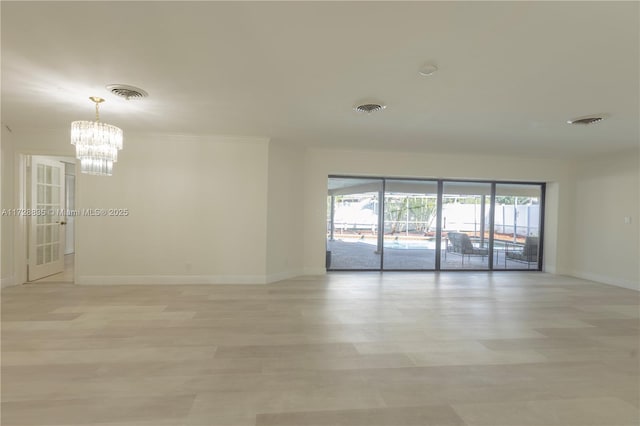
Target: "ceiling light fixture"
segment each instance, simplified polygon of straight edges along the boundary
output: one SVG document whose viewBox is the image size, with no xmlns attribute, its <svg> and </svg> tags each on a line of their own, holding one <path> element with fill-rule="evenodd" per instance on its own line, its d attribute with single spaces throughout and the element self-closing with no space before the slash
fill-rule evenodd
<svg viewBox="0 0 640 426">
<path fill-rule="evenodd" d="M 75 121 L 71 123 L 71 144 L 76 146 L 76 157 L 81 161 L 81 172 L 94 175 L 111 176 L 113 169 L 113 163 L 117 162 L 117 152 L 123 148 L 123 133 L 121 129 L 115 126 L 108 124 L 99 121 L 99 104 L 105 101 L 103 98 L 91 96 L 89 99 L 95 103 L 96 117 L 96 121 Z"/>
</svg>

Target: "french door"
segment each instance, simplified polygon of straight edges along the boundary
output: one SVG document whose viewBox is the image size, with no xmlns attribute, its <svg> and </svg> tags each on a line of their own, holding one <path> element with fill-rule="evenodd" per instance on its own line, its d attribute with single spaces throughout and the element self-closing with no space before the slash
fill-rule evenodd
<svg viewBox="0 0 640 426">
<path fill-rule="evenodd" d="M 28 279 L 32 281 L 61 272 L 64 268 L 65 226 L 65 168 L 63 163 L 34 155 L 31 162 L 31 202 L 28 216 L 30 217 Z"/>
</svg>

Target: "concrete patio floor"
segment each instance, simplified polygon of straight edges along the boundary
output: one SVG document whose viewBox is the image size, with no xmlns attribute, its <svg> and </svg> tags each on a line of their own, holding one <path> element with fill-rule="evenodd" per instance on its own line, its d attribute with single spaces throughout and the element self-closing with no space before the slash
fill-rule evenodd
<svg viewBox="0 0 640 426">
<path fill-rule="evenodd" d="M 376 270 L 380 269 L 380 254 L 376 252 L 377 246 L 368 242 L 355 239 L 336 239 L 327 242 L 327 250 L 331 251 L 331 263 L 330 270 L 338 270 L 349 269 L 358 270 L 365 269 Z M 391 270 L 435 270 L 435 249 L 425 248 L 402 248 L 384 247 L 384 269 Z M 447 253 L 443 249 L 441 261 L 441 270 L 454 270 L 463 269 L 467 270 L 488 269 L 488 257 L 476 256 L 463 256 L 453 253 Z M 494 253 L 494 270 L 507 269 L 521 270 L 526 269 L 536 270 L 537 263 L 529 263 L 507 260 L 505 265 L 504 253 L 497 249 Z"/>
</svg>

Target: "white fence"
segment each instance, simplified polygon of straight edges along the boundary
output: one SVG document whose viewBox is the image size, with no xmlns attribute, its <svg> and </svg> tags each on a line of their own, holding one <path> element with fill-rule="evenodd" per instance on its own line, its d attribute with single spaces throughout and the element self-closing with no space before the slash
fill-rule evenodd
<svg viewBox="0 0 640 426">
<path fill-rule="evenodd" d="M 496 205 L 495 228 L 495 233 L 522 236 L 539 236 L 540 212 L 540 205 Z M 485 231 L 489 231 L 490 218 L 488 212 L 488 205 L 485 211 L 485 217 L 481 219 L 481 206 L 476 204 L 445 204 L 442 209 L 443 219 L 443 229 L 448 230 L 480 232 L 482 220 Z M 376 232 L 378 220 L 374 209 L 358 207 L 354 208 L 342 209 L 336 216 L 334 224 L 336 231 L 341 231 L 363 229 L 369 229 Z M 426 222 L 413 220 L 408 217 L 397 222 L 396 232 L 405 232 L 420 229 L 424 229 Z M 388 231 L 392 223 L 397 221 L 385 221 L 385 231 Z M 435 231 L 435 221 L 428 224 L 432 227 L 427 231 Z M 327 222 L 328 232 L 330 232 L 330 218 Z"/>
<path fill-rule="evenodd" d="M 509 234 L 513 235 L 515 230 L 515 234 L 519 236 L 539 236 L 540 210 L 540 205 L 496 205 L 495 224 L 495 232 L 502 234 Z M 480 232 L 480 219 L 481 210 L 479 205 L 465 204 L 448 204 L 443 207 L 443 228 L 447 230 L 469 231 Z M 488 213 L 485 213 L 484 223 L 486 232 L 489 230 L 490 218 Z"/>
</svg>

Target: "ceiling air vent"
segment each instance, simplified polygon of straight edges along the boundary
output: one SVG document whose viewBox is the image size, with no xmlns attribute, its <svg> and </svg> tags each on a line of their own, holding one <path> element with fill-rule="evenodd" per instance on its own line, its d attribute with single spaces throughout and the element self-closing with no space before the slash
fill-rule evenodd
<svg viewBox="0 0 640 426">
<path fill-rule="evenodd" d="M 139 88 L 132 86 L 120 84 L 114 84 L 106 86 L 109 91 L 117 96 L 124 98 L 128 100 L 133 99 L 138 99 L 143 98 L 148 96 L 147 92 Z"/>
<path fill-rule="evenodd" d="M 592 115 L 588 116 L 578 117 L 571 120 L 567 121 L 568 124 L 581 125 L 589 125 L 597 123 L 602 121 L 607 117 L 604 115 Z"/>
<path fill-rule="evenodd" d="M 375 112 L 380 111 L 386 108 L 386 107 L 387 106 L 376 103 L 364 103 L 366 104 L 361 104 L 354 107 L 354 110 L 360 112 L 367 113 L 371 113 Z"/>
</svg>

